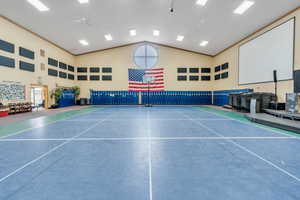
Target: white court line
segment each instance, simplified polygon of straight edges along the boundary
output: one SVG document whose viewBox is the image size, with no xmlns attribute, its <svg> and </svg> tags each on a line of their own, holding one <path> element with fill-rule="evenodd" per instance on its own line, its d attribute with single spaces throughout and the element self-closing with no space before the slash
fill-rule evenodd
<svg viewBox="0 0 300 200">
<path fill-rule="evenodd" d="M 32 130 L 38 128 L 45 127 L 45 126 L 59 122 L 66 121 L 68 119 L 69 119 L 79 116 L 90 113 L 95 111 L 97 110 L 91 110 L 93 111 L 89 111 L 85 113 L 83 113 L 76 115 L 68 117 L 62 120 L 56 120 L 51 122 L 36 126 L 30 128 L 24 129 L 8 135 L 0 137 L 0 139 L 1 139 L 17 135 L 27 131 Z M 33 118 L 35 119 L 30 119 L 32 120 L 37 119 L 39 118 Z"/>
<path fill-rule="evenodd" d="M 255 123 L 251 122 L 252 121 L 246 122 L 242 121 L 232 118 L 226 116 L 221 114 L 211 112 L 202 110 L 199 109 L 199 111 L 212 114 L 217 116 L 221 116 L 228 119 L 232 119 L 234 121 L 238 122 L 242 124 L 244 124 L 265 130 L 276 133 L 283 135 L 285 135 L 290 136 L 295 138 L 293 139 L 299 139 L 300 141 L 300 137 L 292 136 L 289 134 L 275 130 L 267 128 L 268 127 L 262 127 L 265 125 L 259 126 Z M 192 108 L 195 109 L 196 111 L 196 108 Z M 290 132 L 292 132 L 291 130 Z"/>
<path fill-rule="evenodd" d="M 299 182 L 300 182 L 300 178 L 281 168 L 272 162 L 266 159 L 261 156 L 250 150 L 244 146 L 237 143 L 231 139 L 227 139 L 227 141 L 233 144 L 239 148 L 250 154 L 259 159 L 263 161 L 273 167 L 287 175 L 292 178 Z M 225 138 L 226 137 L 216 131 L 203 124 L 198 121 L 192 120 L 191 118 L 191 121 L 193 121 L 201 126 L 214 134 L 219 136 L 223 138 Z M 189 116 L 183 113 L 182 114 L 188 118 L 189 118 Z"/>
<path fill-rule="evenodd" d="M 106 120 L 104 118 L 103 120 L 89 127 L 89 128 L 73 137 L 67 140 L 61 144 L 56 146 L 40 156 L 33 160 L 29 162 L 15 170 L 0 179 L 0 183 L 4 181 L 8 178 L 19 172 L 25 168 L 35 163 L 45 157 L 49 155 L 53 152 L 59 149 L 65 145 L 71 142 L 78 137 L 79 137 L 86 133 L 93 128 L 102 123 L 102 122 Z"/>
<path fill-rule="evenodd" d="M 185 121 L 190 121 L 189 119 L 183 118 L 151 118 L 152 122 L 153 120 L 166 121 L 178 121 L 176 120 Z M 136 119 L 136 118 L 116 118 L 112 119 L 108 119 L 105 121 L 121 121 L 140 120 L 145 121 L 145 119 L 141 118 Z M 195 120 L 212 121 L 233 121 L 233 119 L 218 119 L 200 118 L 192 118 Z M 94 121 L 98 121 L 102 118 L 97 119 L 99 118 L 94 118 L 92 119 L 82 119 L 66 120 L 64 121 L 75 122 L 79 122 Z"/>
<path fill-rule="evenodd" d="M 292 137 L 223 137 L 217 136 L 219 137 L 132 137 L 114 138 L 110 137 L 104 138 L 75 138 L 71 140 L 75 142 L 78 141 L 127 141 L 131 141 L 129 140 L 135 141 L 139 141 L 143 140 L 148 141 L 149 139 L 154 140 L 160 141 L 161 140 L 272 140 L 291 139 L 295 139 Z M 24 142 L 43 141 L 66 141 L 71 139 L 69 138 L 45 138 L 41 139 L 37 138 L 38 139 L 0 139 L 0 142 Z"/>
<path fill-rule="evenodd" d="M 147 125 L 148 141 L 149 139 L 148 144 L 148 159 L 149 175 L 149 200 L 152 200 L 153 198 L 152 189 L 153 191 L 152 186 L 152 147 L 151 130 L 150 119 L 149 110 L 147 110 Z"/>
</svg>

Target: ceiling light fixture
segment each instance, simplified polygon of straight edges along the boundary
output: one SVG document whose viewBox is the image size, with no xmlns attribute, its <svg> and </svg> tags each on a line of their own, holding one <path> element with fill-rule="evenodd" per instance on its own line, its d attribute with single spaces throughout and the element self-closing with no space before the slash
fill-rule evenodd
<svg viewBox="0 0 300 200">
<path fill-rule="evenodd" d="M 78 40 L 80 41 L 78 42 L 84 46 L 88 46 L 90 44 L 85 40 Z"/>
<path fill-rule="evenodd" d="M 89 0 L 79 0 L 77 1 L 81 4 L 84 4 L 89 3 Z"/>
<path fill-rule="evenodd" d="M 176 40 L 181 42 L 182 40 L 183 42 L 184 36 L 180 35 L 178 35 Z"/>
<path fill-rule="evenodd" d="M 196 3 L 196 4 L 201 6 L 205 6 L 208 0 L 197 0 Z"/>
<path fill-rule="evenodd" d="M 235 14 L 240 14 L 240 15 L 247 11 L 250 7 L 254 5 L 254 2 L 252 1 L 245 0 L 244 2 L 243 0 L 243 4 L 242 2 L 239 7 L 237 7 L 234 11 Z"/>
<path fill-rule="evenodd" d="M 111 34 L 107 34 L 104 36 L 107 41 L 109 41 L 113 40 L 112 35 Z"/>
<path fill-rule="evenodd" d="M 49 11 L 50 9 L 44 4 L 40 1 L 38 0 L 27 0 L 28 4 L 29 3 L 37 9 L 42 12 Z"/>
<path fill-rule="evenodd" d="M 154 30 L 153 33 L 154 36 L 159 36 L 160 35 L 160 31 L 158 30 Z"/>
<path fill-rule="evenodd" d="M 200 44 L 200 46 L 204 46 L 203 47 L 207 45 L 209 42 L 207 41 L 202 41 Z"/>
<path fill-rule="evenodd" d="M 129 31 L 131 36 L 136 36 L 137 34 L 136 30 L 133 29 Z"/>
</svg>

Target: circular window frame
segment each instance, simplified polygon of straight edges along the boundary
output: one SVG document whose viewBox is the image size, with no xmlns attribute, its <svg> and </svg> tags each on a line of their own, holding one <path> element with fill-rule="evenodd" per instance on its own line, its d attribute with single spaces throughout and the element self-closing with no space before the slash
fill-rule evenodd
<svg viewBox="0 0 300 200">
<path fill-rule="evenodd" d="M 133 53 L 133 61 L 138 68 L 145 69 L 151 69 L 155 67 L 159 61 L 159 49 L 153 45 L 149 43 L 145 43 L 141 44 L 137 47 L 135 49 Z M 137 51 L 140 47 L 143 47 L 141 46 L 146 46 L 145 50 L 146 49 L 147 51 L 147 46 L 150 46 L 151 47 L 156 51 L 157 55 L 158 56 L 137 56 L 135 55 Z M 146 61 L 147 63 L 147 58 L 150 58 L 148 57 L 156 58 L 155 64 L 154 64 L 150 67 L 147 66 Z M 136 58 L 139 58 L 137 57 L 141 58 L 141 57 L 145 58 L 146 62 L 145 60 L 145 64 L 146 65 L 142 66 L 138 64 L 137 65 Z M 146 55 L 147 55 L 146 51 L 145 54 Z"/>
</svg>

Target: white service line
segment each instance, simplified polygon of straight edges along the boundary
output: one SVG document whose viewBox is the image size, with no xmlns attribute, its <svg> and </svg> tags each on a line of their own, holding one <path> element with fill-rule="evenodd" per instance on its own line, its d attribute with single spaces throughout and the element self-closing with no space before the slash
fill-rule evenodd
<svg viewBox="0 0 300 200">
<path fill-rule="evenodd" d="M 75 138 L 71 140 L 75 142 L 78 141 L 125 141 L 129 141 L 131 140 L 136 141 L 140 141 L 145 140 L 143 141 L 148 141 L 149 139 L 158 141 L 162 140 L 230 140 L 228 139 L 235 140 L 272 140 L 291 139 L 295 139 L 292 137 L 223 137 L 217 136 L 219 137 L 133 137 L 113 138 L 109 137 L 105 138 Z M 23 142 L 42 141 L 66 141 L 71 139 L 69 138 L 38 138 L 34 139 L 0 139 L 0 142 Z"/>
<path fill-rule="evenodd" d="M 193 121 L 209 131 L 216 135 L 220 136 L 220 137 L 225 139 L 229 142 L 233 144 L 244 151 L 259 159 L 263 161 L 269 165 L 284 173 L 285 174 L 299 182 L 300 182 L 300 178 L 281 168 L 272 162 L 266 159 L 261 156 L 250 150 L 244 146 L 237 143 L 231 139 L 226 139 L 226 137 L 214 130 L 207 126 L 203 124 L 198 121 L 191 119 L 191 121 Z M 182 114 L 188 118 L 189 118 L 189 116 L 183 113 Z"/>
<path fill-rule="evenodd" d="M 66 118 L 62 120 L 56 120 L 51 122 L 36 126 L 30 128 L 24 129 L 8 135 L 6 136 L 0 137 L 0 139 L 1 139 L 17 135 L 26 131 L 32 130 L 34 129 L 43 127 L 48 125 L 53 124 L 58 122 L 67 121 L 67 119 L 69 119 L 82 115 L 86 114 L 97 111 L 95 110 L 94 110 L 84 113 L 79 114 L 72 116 Z M 33 120 L 34 120 L 34 119 L 30 119 Z M 34 118 L 36 119 L 38 118 Z"/>
<path fill-rule="evenodd" d="M 152 189 L 153 191 L 152 184 L 152 145 L 151 130 L 150 117 L 149 110 L 147 110 L 147 125 L 148 141 L 148 159 L 149 175 L 149 200 L 152 200 L 153 198 Z"/>
<path fill-rule="evenodd" d="M 78 137 L 79 137 L 86 133 L 93 128 L 102 123 L 102 122 L 106 120 L 104 118 L 103 120 L 91 126 L 87 129 L 83 131 L 75 136 L 69 139 L 68 139 L 64 142 L 63 143 L 56 146 L 51 149 L 45 153 L 33 160 L 29 162 L 15 170 L 0 179 L 0 183 L 4 181 L 8 178 L 12 176 L 25 168 L 31 165 L 45 157 L 49 155 L 53 152 L 59 149 L 65 145 L 71 142 Z"/>
</svg>

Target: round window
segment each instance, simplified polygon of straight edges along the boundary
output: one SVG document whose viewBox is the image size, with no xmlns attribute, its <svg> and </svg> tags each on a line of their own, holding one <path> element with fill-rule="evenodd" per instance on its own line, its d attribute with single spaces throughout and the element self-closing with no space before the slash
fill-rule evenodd
<svg viewBox="0 0 300 200">
<path fill-rule="evenodd" d="M 137 66 L 141 68 L 146 69 L 152 68 L 157 64 L 158 60 L 158 53 L 156 48 L 148 44 L 143 44 L 136 49 L 134 53 L 134 61 Z"/>
</svg>

